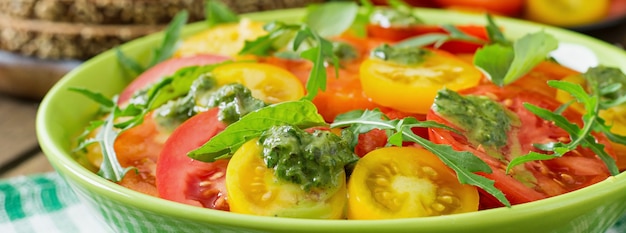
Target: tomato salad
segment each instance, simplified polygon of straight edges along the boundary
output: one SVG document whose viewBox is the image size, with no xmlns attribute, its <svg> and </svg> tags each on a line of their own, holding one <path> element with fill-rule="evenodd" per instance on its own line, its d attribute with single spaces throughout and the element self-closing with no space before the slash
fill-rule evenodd
<svg viewBox="0 0 626 233">
<path fill-rule="evenodd" d="M 170 47 L 172 56 L 155 62 L 113 100 L 86 90 L 75 89 L 103 104 L 106 114 L 91 125 L 81 139 L 77 156 L 85 165 L 104 177 L 133 190 L 184 204 L 231 212 L 278 217 L 339 219 L 384 219 L 447 215 L 530 202 L 577 190 L 601 181 L 626 169 L 624 102 L 626 76 L 616 68 L 598 67 L 580 73 L 560 65 L 548 56 L 558 45 L 555 38 L 543 32 L 531 33 L 517 40 L 509 40 L 489 15 L 486 25 L 426 25 L 410 7 L 397 1 L 389 7 L 374 7 L 365 0 L 361 7 L 352 2 L 333 2 L 310 7 L 308 16 L 303 23 L 270 22 L 266 24 L 239 18 L 215 1 L 207 1 L 216 9 L 226 13 L 210 18 L 211 28 L 184 39 L 179 47 Z M 342 20 L 329 29 L 322 15 L 340 12 Z M 170 39 L 176 37 L 181 25 L 173 22 L 167 30 Z"/>
</svg>

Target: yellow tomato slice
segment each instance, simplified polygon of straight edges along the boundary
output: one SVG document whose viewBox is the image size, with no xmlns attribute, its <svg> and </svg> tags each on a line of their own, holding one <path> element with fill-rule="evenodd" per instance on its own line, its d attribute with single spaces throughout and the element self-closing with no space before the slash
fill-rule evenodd
<svg viewBox="0 0 626 233">
<path fill-rule="evenodd" d="M 424 149 L 412 147 L 387 147 L 372 151 L 359 160 L 350 178 L 348 185 L 348 219 L 386 219 L 434 216 L 469 212 L 478 210 L 479 197 L 476 187 L 459 183 L 454 172 L 447 167 L 432 153 Z"/>
<path fill-rule="evenodd" d="M 444 87 L 453 90 L 458 90 L 468 88 L 477 85 L 482 76 L 481 72 L 470 64 L 446 52 L 437 50 L 432 50 L 432 52 L 426 55 L 425 61 L 419 64 L 409 66 L 372 58 L 366 60 L 361 64 L 360 71 L 360 79 L 364 93 L 376 103 L 384 106 L 389 107 L 405 112 L 426 114 L 428 112 L 438 91 Z"/>
<path fill-rule="evenodd" d="M 267 103 L 275 103 L 300 99 L 304 94 L 304 87 L 297 77 L 288 71 L 278 66 L 268 64 L 247 62 L 236 62 L 218 66 L 212 71 L 212 75 L 217 79 L 219 86 L 235 82 L 242 84 L 252 91 L 252 96 Z"/>
<path fill-rule="evenodd" d="M 340 180 L 340 186 L 323 190 L 313 189 L 308 192 L 304 191 L 299 185 L 285 181 L 276 178 L 272 169 L 266 167 L 261 155 L 261 146 L 257 145 L 257 138 L 244 143 L 235 153 L 231 159 L 226 171 L 226 187 L 228 191 L 228 200 L 231 212 L 267 216 L 301 218 L 334 219 L 343 218 L 346 200 L 345 172 L 336 178 Z"/>
<path fill-rule="evenodd" d="M 573 26 L 589 24 L 600 21 L 607 16 L 610 3 L 610 0 L 597 0 L 593 1 L 587 0 L 528 0 L 526 3 L 526 18 L 543 23 L 561 26 Z"/>
<path fill-rule="evenodd" d="M 238 23 L 218 25 L 194 35 L 184 40 L 181 46 L 174 55 L 180 57 L 181 57 L 204 53 L 234 57 L 236 56 L 243 47 L 246 40 L 253 40 L 267 33 L 263 28 L 263 23 L 249 20 L 244 18 Z"/>
</svg>

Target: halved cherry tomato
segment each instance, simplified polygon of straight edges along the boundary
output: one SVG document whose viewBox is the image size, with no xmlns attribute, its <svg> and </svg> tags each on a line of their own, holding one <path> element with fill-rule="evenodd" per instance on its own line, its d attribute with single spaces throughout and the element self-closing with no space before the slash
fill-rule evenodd
<svg viewBox="0 0 626 233">
<path fill-rule="evenodd" d="M 594 1 L 580 0 L 554 0 L 550 1 L 540 0 L 526 0 L 525 18 L 538 22 L 560 26 L 579 26 L 598 22 L 603 19 L 608 15 L 611 0 L 598 0 Z"/>
<path fill-rule="evenodd" d="M 236 62 L 234 63 L 224 64 L 217 67 L 211 72 L 217 81 L 218 86 L 235 82 L 240 83 L 250 89 L 252 96 L 267 103 L 275 103 L 300 99 L 304 94 L 304 88 L 300 81 L 290 72 L 280 67 L 268 64 L 247 62 Z"/>
<path fill-rule="evenodd" d="M 567 143 L 570 137 L 565 131 L 533 114 L 524 107 L 523 103 L 530 103 L 553 111 L 561 104 L 549 97 L 513 86 L 508 86 L 501 88 L 491 85 L 483 85 L 470 89 L 461 91 L 462 94 L 487 96 L 500 103 L 513 113 L 520 123 L 513 126 L 508 135 L 508 145 L 499 150 L 500 158 L 487 154 L 479 145 L 472 145 L 465 137 L 440 128 L 430 128 L 430 139 L 436 143 L 451 145 L 455 150 L 470 151 L 491 166 L 494 173 L 482 175 L 495 181 L 495 187 L 501 190 L 512 204 L 524 203 L 550 197 L 582 188 L 606 179 L 610 174 L 602 161 L 589 149 L 580 147 L 560 158 L 549 160 L 528 162 L 513 169 L 510 174 L 506 174 L 504 169 L 513 158 L 523 155 L 531 151 L 539 151 L 534 147 L 534 143 L 562 142 Z M 427 116 L 427 120 L 432 120 L 452 127 L 462 132 L 467 130 L 452 124 L 447 120 L 431 110 Z M 581 114 L 569 109 L 562 114 L 572 122 L 581 125 Z M 489 208 L 501 206 L 501 204 L 487 198 L 481 201 L 481 208 Z M 601 136 L 596 136 L 598 140 L 604 144 L 608 140 Z M 612 150 L 608 149 L 611 155 Z"/>
<path fill-rule="evenodd" d="M 385 147 L 368 153 L 358 161 L 348 183 L 348 219 L 379 219 L 402 218 L 433 216 L 470 212 L 478 209 L 479 198 L 477 190 L 474 186 L 460 184 L 455 174 L 432 153 L 424 149 L 412 147 Z"/>
<path fill-rule="evenodd" d="M 120 94 L 118 100 L 118 104 L 124 104 L 130 99 L 135 92 L 159 81 L 169 75 L 171 75 L 181 68 L 190 66 L 214 64 L 228 60 L 228 57 L 215 55 L 203 54 L 182 58 L 173 58 L 162 62 L 154 66 L 141 74 L 124 89 Z"/>
<path fill-rule="evenodd" d="M 231 57 L 236 57 L 239 52 L 243 47 L 246 40 L 253 40 L 268 33 L 263 28 L 264 23 L 248 20 L 250 19 L 242 18 L 239 23 L 234 23 L 217 25 L 196 34 L 188 38 L 186 38 L 173 56 L 180 57 L 192 56 L 198 54 L 213 54 Z"/>
<path fill-rule="evenodd" d="M 415 65 L 404 65 L 372 58 L 366 60 L 361 64 L 360 71 L 361 84 L 366 95 L 372 99 L 372 101 L 381 105 L 409 113 L 419 113 L 423 114 L 427 113 L 431 106 L 438 90 L 444 87 L 453 90 L 459 90 L 472 87 L 478 84 L 482 77 L 482 73 L 476 68 L 462 60 L 446 52 L 439 50 L 431 50 L 430 54 L 425 55 L 425 61 Z"/>
<path fill-rule="evenodd" d="M 496 14 L 508 16 L 519 16 L 522 12 L 525 0 L 497 0 L 499 1 L 491 0 L 434 0 L 438 5 L 438 6 L 450 9 L 455 9 L 467 11 L 480 12 L 488 12 L 492 14 Z"/>
<path fill-rule="evenodd" d="M 215 135 L 223 130 L 226 126 L 218 120 L 218 109 L 214 108 L 199 114 L 186 121 L 173 132 L 171 136 L 166 142 L 157 162 L 156 173 L 156 183 L 158 192 L 160 197 L 169 200 L 181 203 L 208 208 L 222 210 L 228 210 L 229 206 L 226 197 L 225 177 L 228 160 L 220 160 L 210 163 L 203 162 L 195 160 L 187 156 L 187 153 L 199 147 L 205 143 Z"/>
<path fill-rule="evenodd" d="M 231 212 L 278 217 L 307 218 L 338 219 L 344 216 L 344 208 L 347 198 L 346 194 L 345 175 L 343 171 L 337 178 L 340 186 L 326 189 L 314 188 L 307 192 L 302 189 L 300 185 L 277 179 L 272 169 L 267 167 L 261 155 L 262 147 L 257 144 L 257 139 L 252 139 L 241 146 L 232 157 L 226 172 L 226 184 Z"/>
</svg>

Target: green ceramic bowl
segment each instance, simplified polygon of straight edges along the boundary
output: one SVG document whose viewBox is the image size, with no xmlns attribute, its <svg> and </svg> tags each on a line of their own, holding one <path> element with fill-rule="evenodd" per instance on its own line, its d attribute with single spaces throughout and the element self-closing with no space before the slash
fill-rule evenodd
<svg viewBox="0 0 626 233">
<path fill-rule="evenodd" d="M 626 211 L 626 174 L 621 174 L 587 188 L 548 199 L 515 206 L 511 208 L 501 208 L 457 215 L 409 219 L 369 221 L 343 220 L 309 220 L 252 216 L 188 206 L 145 195 L 119 186 L 102 178 L 80 166 L 71 156 L 71 143 L 95 113 L 98 106 L 81 95 L 68 91 L 68 87 L 84 87 L 111 96 L 120 91 L 128 83 L 117 63 L 114 52 L 108 51 L 88 61 L 68 74 L 51 89 L 41 104 L 37 118 L 37 132 L 41 146 L 53 166 L 87 205 L 116 232 L 197 232 L 204 231 L 227 232 L 237 231 L 256 232 L 428 232 L 525 232 L 603 232 L 614 224 Z M 517 20 L 497 18 L 497 22 L 506 29 L 507 36 L 515 37 L 541 30 L 551 33 L 561 41 L 584 45 L 596 53 L 601 64 L 619 67 L 626 71 L 626 54 L 615 47 L 592 38 L 557 28 Z M 439 23 L 485 24 L 485 16 L 425 9 L 419 11 L 419 15 L 428 22 Z M 150 55 L 151 49 L 161 42 L 162 34 L 155 34 L 129 43 L 122 47 L 126 53 L 139 59 L 145 59 Z M 249 14 L 248 17 L 259 20 L 299 20 L 304 13 L 301 9 Z M 201 30 L 205 25 L 195 24 L 186 28 L 186 35 Z"/>
</svg>

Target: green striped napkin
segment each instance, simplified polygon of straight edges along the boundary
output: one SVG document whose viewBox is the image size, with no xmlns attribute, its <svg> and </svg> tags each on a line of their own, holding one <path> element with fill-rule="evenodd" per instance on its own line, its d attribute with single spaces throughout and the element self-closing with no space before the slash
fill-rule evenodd
<svg viewBox="0 0 626 233">
<path fill-rule="evenodd" d="M 47 173 L 45 174 L 26 176 L 22 176 L 4 180 L 0 180 L 0 230 L 1 233 L 70 233 L 79 232 L 100 233 L 111 232 L 106 224 L 99 221 L 87 207 L 83 205 L 73 192 L 57 173 Z"/>
<path fill-rule="evenodd" d="M 39 175 L 23 176 L 0 181 L 0 233 L 91 233 L 105 233 L 112 232 L 106 224 L 98 220 L 88 208 L 76 196 L 67 184 L 55 173 L 48 173 Z M 624 216 L 610 229 L 605 233 L 626 233 L 626 216 Z"/>
</svg>

